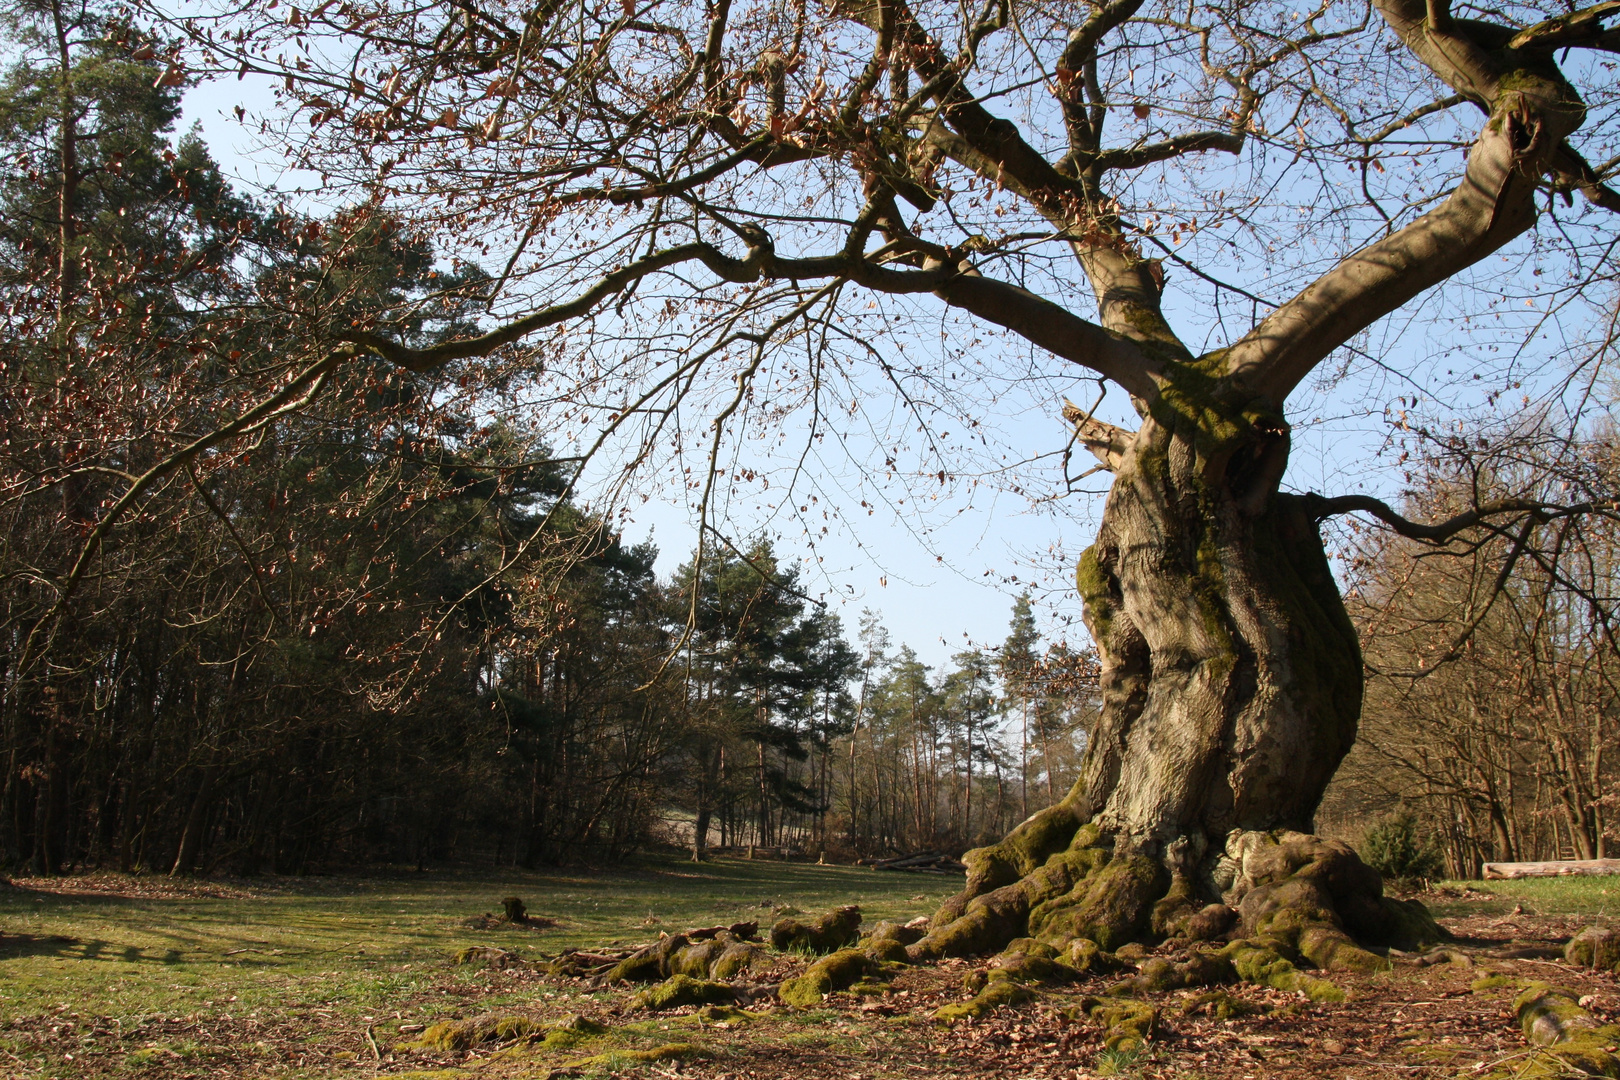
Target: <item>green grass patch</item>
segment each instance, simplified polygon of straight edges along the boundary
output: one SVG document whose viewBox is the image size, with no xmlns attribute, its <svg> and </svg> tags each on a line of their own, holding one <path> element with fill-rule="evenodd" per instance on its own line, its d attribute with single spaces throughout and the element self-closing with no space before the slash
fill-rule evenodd
<svg viewBox="0 0 1620 1080">
<path fill-rule="evenodd" d="M 1521 905 L 1530 913 L 1545 915 L 1571 915 L 1614 916 L 1620 912 L 1620 876 L 1576 876 L 1464 882 L 1460 881 L 1441 882 L 1440 887 L 1461 890 L 1465 888 L 1490 894 L 1489 900 L 1473 896 L 1466 899 L 1453 899 L 1443 895 L 1427 894 L 1422 899 L 1437 916 L 1457 916 L 1471 914 L 1497 915 L 1508 912 L 1516 905 Z"/>
<path fill-rule="evenodd" d="M 257 1053 L 259 1060 L 307 1059 L 284 1076 L 325 1076 L 340 1069 L 339 1053 L 370 1062 L 372 1039 L 385 1051 L 411 1038 L 398 1027 L 521 1009 L 587 1013 L 607 997 L 450 961 L 460 947 L 489 944 L 535 959 L 567 948 L 653 940 L 662 931 L 756 919 L 768 930 L 774 908 L 788 904 L 812 913 L 850 902 L 861 906 L 867 923 L 928 913 L 961 882 L 847 867 L 740 860 L 694 864 L 670 856 L 597 871 L 469 873 L 432 872 L 341 878 L 267 879 L 235 883 L 255 895 L 244 898 L 142 896 L 140 879 L 131 879 L 128 895 L 83 889 L 70 878 L 35 889 L 0 889 L 0 1028 L 8 1029 L 4 1047 L 38 1077 L 84 1077 L 184 1059 L 201 1067 Z M 472 929 L 467 922 L 498 907 L 504 896 L 521 896 L 531 914 L 557 920 L 549 930 Z M 260 1051 L 243 1030 L 280 1032 Z"/>
</svg>

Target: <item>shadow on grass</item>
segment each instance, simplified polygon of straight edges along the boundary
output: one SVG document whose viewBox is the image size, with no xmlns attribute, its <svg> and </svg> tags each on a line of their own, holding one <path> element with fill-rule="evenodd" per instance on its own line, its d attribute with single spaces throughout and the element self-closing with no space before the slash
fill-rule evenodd
<svg viewBox="0 0 1620 1080">
<path fill-rule="evenodd" d="M 108 960 L 126 963 L 177 964 L 184 960 L 177 949 L 168 949 L 159 954 L 134 946 L 119 946 L 100 939 L 85 941 L 71 936 L 6 933 L 0 936 L 0 960 L 42 956 L 85 961 Z"/>
</svg>

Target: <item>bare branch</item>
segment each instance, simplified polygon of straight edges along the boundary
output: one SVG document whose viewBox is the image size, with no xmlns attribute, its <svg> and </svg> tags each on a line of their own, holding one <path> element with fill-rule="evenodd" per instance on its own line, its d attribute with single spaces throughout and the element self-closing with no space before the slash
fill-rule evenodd
<svg viewBox="0 0 1620 1080">
<path fill-rule="evenodd" d="M 1353 512 L 1367 513 L 1382 521 L 1401 536 L 1434 544 L 1444 544 L 1463 532 L 1502 517 L 1522 515 L 1539 522 L 1597 514 L 1612 515 L 1620 510 L 1620 501 L 1591 501 L 1565 505 L 1526 499 L 1503 499 L 1489 501 L 1440 523 L 1426 524 L 1409 520 L 1382 501 L 1368 496 L 1350 495 L 1329 498 L 1314 494 L 1305 495 L 1308 513 L 1317 520 Z"/>
</svg>

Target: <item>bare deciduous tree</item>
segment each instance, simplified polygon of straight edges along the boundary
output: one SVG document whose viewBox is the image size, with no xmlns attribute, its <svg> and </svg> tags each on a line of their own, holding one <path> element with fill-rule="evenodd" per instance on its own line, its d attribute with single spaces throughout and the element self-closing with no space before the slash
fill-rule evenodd
<svg viewBox="0 0 1620 1080">
<path fill-rule="evenodd" d="M 757 478 L 735 458 L 740 439 L 802 407 L 810 442 L 841 435 L 874 381 L 890 382 L 948 478 L 955 460 L 938 407 L 977 425 L 995 388 L 975 325 L 1025 343 L 1045 371 L 1097 377 L 1128 395 L 1135 430 L 1072 409 L 1076 437 L 1115 475 L 1097 539 L 1079 562 L 1078 585 L 1101 660 L 1105 707 L 1072 794 L 975 857 L 969 885 L 913 955 L 992 949 L 1021 934 L 1106 941 L 1183 929 L 1205 901 L 1242 898 L 1247 929 L 1281 926 L 1321 965 L 1367 963 L 1343 933 L 1402 941 L 1434 932 L 1425 916 L 1387 901 L 1346 851 L 1276 829 L 1309 832 L 1322 791 L 1354 739 L 1363 689 L 1360 650 L 1317 532 L 1324 516 L 1368 510 L 1405 534 L 1440 541 L 1475 523 L 1563 510 L 1509 497 L 1426 527 L 1360 495 L 1322 498 L 1278 491 L 1290 453 L 1289 395 L 1383 317 L 1525 236 L 1550 195 L 1581 196 L 1597 215 L 1620 206 L 1595 159 L 1612 133 L 1585 129 L 1589 52 L 1615 49 L 1599 8 L 1451 11 L 1446 0 L 1375 0 L 1374 4 L 1162 3 L 763 3 L 380 3 L 280 9 L 258 4 L 175 23 L 197 46 L 192 63 L 285 79 L 288 109 L 273 134 L 296 160 L 370 206 L 403 214 L 468 258 L 494 261 L 487 331 L 417 346 L 397 332 L 410 307 L 380 308 L 343 324 L 310 315 L 334 362 L 369 353 L 414 371 L 488 357 L 591 453 L 622 439 L 623 459 L 643 469 L 672 441 L 694 458 L 671 474 L 693 487 L 705 530 L 719 491 L 745 492 Z M 1226 243 L 1263 260 L 1245 285 L 1223 281 L 1222 261 L 1195 262 Z M 1212 301 L 1197 314 L 1166 303 L 1168 269 Z M 887 470 L 900 469 L 890 427 L 876 432 Z M 924 350 L 920 326 L 943 316 L 945 333 Z M 870 359 L 873 380 L 845 376 Z M 1380 181 L 1386 157 L 1404 173 Z"/>
</svg>

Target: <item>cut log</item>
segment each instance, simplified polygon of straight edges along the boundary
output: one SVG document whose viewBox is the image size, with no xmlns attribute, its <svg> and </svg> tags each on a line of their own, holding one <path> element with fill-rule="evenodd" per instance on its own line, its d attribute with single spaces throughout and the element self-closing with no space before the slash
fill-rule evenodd
<svg viewBox="0 0 1620 1080">
<path fill-rule="evenodd" d="M 1483 877 L 1488 880 L 1496 880 L 1575 875 L 1620 875 L 1620 859 L 1607 858 L 1588 860 L 1561 860 L 1537 862 L 1521 862 L 1487 863 L 1483 865 Z"/>
</svg>

